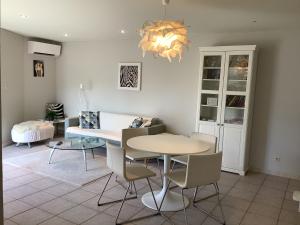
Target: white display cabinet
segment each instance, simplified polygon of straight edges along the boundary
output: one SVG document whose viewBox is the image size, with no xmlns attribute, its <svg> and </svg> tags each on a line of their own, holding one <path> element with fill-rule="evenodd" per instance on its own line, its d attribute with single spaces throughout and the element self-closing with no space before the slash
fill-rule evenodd
<svg viewBox="0 0 300 225">
<path fill-rule="evenodd" d="M 254 96 L 256 47 L 255 45 L 247 45 L 245 46 L 229 46 L 207 47 L 200 47 L 200 64 L 199 87 L 197 108 L 196 131 L 214 135 L 218 138 L 217 150 L 223 152 L 222 170 L 238 173 L 243 176 L 247 172 L 250 140 L 253 100 Z"/>
</svg>

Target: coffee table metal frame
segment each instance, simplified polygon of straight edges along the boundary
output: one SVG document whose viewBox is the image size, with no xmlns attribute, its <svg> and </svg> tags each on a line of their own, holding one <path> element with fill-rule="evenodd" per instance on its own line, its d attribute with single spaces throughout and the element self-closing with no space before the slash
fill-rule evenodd
<svg viewBox="0 0 300 225">
<path fill-rule="evenodd" d="M 67 150 L 72 150 L 76 151 L 80 150 L 82 151 L 85 167 L 86 172 L 87 170 L 86 150 L 90 150 L 92 154 L 93 158 L 95 158 L 94 153 L 94 149 L 96 148 L 105 146 L 105 141 L 100 139 L 101 138 L 83 137 L 77 137 L 73 138 L 67 138 L 63 140 L 61 145 L 51 145 L 50 142 L 46 145 L 50 148 L 52 148 L 50 154 L 48 163 L 51 164 L 52 161 L 51 161 L 55 151 L 58 150 L 66 151 Z M 71 145 L 69 145 L 65 146 L 66 142 L 71 142 Z M 91 142 L 88 141 L 93 141 Z M 73 141 L 73 146 L 72 144 Z"/>
</svg>

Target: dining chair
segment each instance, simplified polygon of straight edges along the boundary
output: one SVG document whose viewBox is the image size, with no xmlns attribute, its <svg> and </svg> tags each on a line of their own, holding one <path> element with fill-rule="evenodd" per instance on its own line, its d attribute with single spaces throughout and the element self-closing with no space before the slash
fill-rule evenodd
<svg viewBox="0 0 300 225">
<path fill-rule="evenodd" d="M 98 200 L 98 206 L 101 206 L 114 203 L 121 202 L 121 205 L 118 212 L 115 222 L 115 224 L 121 224 L 128 223 L 153 216 L 160 215 L 160 211 L 153 193 L 152 187 L 149 180 L 150 177 L 154 177 L 156 175 L 154 172 L 142 165 L 132 164 L 126 164 L 125 152 L 124 148 L 114 144 L 106 142 L 107 152 L 107 166 L 113 171 L 108 174 L 109 177 L 102 191 Z M 152 194 L 157 211 L 153 214 L 121 222 L 118 222 L 119 217 L 123 206 L 126 200 L 135 199 L 137 198 L 137 192 L 136 187 L 134 182 L 142 179 L 146 179 Z M 115 174 L 124 179 L 128 184 L 124 198 L 122 199 L 101 203 L 100 201 L 113 174 Z M 135 196 L 126 198 L 129 192 L 129 189 L 133 187 L 135 191 Z"/>
<path fill-rule="evenodd" d="M 181 188 L 181 193 L 182 197 L 183 205 L 185 205 L 184 198 L 184 190 L 200 186 L 213 185 L 216 191 L 216 194 L 218 198 L 218 205 L 220 206 L 223 222 L 205 210 L 198 207 L 196 204 L 195 198 L 197 193 L 194 193 L 193 202 L 193 206 L 197 208 L 202 212 L 219 222 L 225 225 L 225 219 L 222 207 L 221 205 L 219 188 L 217 182 L 219 181 L 221 173 L 222 152 L 203 155 L 188 155 L 187 167 L 174 170 L 166 176 L 169 178 L 168 187 L 172 181 L 176 185 Z M 184 207 L 185 224 L 188 225 L 188 221 L 186 211 Z M 205 200 L 213 196 L 209 196 L 204 198 L 198 201 Z M 164 195 L 160 208 L 163 203 L 165 197 Z"/>
<path fill-rule="evenodd" d="M 148 135 L 148 133 L 146 129 L 138 128 L 131 128 L 127 129 L 123 129 L 122 132 L 122 138 L 121 145 L 125 150 L 126 154 L 126 158 L 131 162 L 141 161 L 143 160 L 146 167 L 148 166 L 148 160 L 152 159 L 156 159 L 157 165 L 157 167 L 159 170 L 161 180 L 161 182 L 163 178 L 159 160 L 161 156 L 160 154 L 150 152 L 142 151 L 137 150 L 130 147 L 127 144 L 128 139 L 138 136 Z"/>
<path fill-rule="evenodd" d="M 215 136 L 207 134 L 194 132 L 190 137 L 190 138 L 198 140 L 210 146 L 209 150 L 198 154 L 206 154 L 215 153 L 216 151 L 216 147 L 217 139 Z M 173 161 L 172 170 L 173 170 L 176 163 L 181 163 L 179 164 L 187 165 L 188 157 L 187 155 L 179 155 L 181 156 L 177 156 L 171 157 L 171 161 Z"/>
</svg>

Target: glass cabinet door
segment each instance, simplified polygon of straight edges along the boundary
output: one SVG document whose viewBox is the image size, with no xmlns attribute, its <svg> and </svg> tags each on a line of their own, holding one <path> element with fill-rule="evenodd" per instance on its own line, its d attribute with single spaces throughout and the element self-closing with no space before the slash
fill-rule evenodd
<svg viewBox="0 0 300 225">
<path fill-rule="evenodd" d="M 237 124 L 241 125 L 243 124 L 244 116 L 245 102 L 246 96 L 238 95 L 226 95 L 226 99 L 224 113 L 224 123 L 231 124 Z"/>
<path fill-rule="evenodd" d="M 247 54 L 242 54 L 240 55 L 228 55 L 228 64 L 227 79 L 226 86 L 227 84 L 226 90 L 229 91 L 233 91 L 246 92 L 247 84 L 248 73 L 249 63 L 249 55 Z"/>
<path fill-rule="evenodd" d="M 224 75 L 225 59 L 225 52 L 209 52 L 201 56 L 201 68 L 202 72 L 201 81 L 200 106 L 200 121 L 216 122 L 219 121 L 220 116 L 220 112 L 222 100 L 223 84 Z"/>
<path fill-rule="evenodd" d="M 220 81 L 222 62 L 222 55 L 205 55 L 203 58 L 203 62 L 202 81 L 202 90 L 219 90 L 220 86 Z"/>
</svg>

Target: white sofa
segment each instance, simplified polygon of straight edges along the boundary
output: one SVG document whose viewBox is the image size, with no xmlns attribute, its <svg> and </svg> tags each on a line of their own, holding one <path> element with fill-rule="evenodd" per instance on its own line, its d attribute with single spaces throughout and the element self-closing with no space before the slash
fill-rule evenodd
<svg viewBox="0 0 300 225">
<path fill-rule="evenodd" d="M 100 111 L 100 129 L 85 129 L 79 127 L 79 117 L 67 118 L 65 121 L 65 137 L 83 136 L 98 137 L 103 139 L 117 142 L 121 142 L 122 138 L 122 132 L 125 132 L 136 118 L 141 117 L 137 115 L 120 114 L 116 113 L 104 112 Z M 134 129 L 141 129 L 146 129 L 148 134 L 156 134 L 161 133 L 165 131 L 165 126 L 157 119 L 147 117 L 143 117 L 143 119 L 149 120 L 153 121 L 150 127 L 146 127 L 136 128 Z"/>
</svg>

